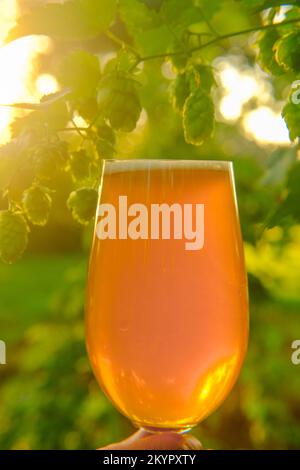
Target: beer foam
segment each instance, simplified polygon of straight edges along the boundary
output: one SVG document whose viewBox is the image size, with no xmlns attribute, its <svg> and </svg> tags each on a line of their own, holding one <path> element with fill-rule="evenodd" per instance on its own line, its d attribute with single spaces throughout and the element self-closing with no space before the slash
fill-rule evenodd
<svg viewBox="0 0 300 470">
<path fill-rule="evenodd" d="M 232 167 L 232 161 L 197 160 L 171 160 L 167 159 L 163 160 L 153 159 L 133 159 L 131 160 L 104 160 L 104 173 L 109 174 L 125 172 L 129 171 L 156 170 L 192 169 L 223 170 L 230 170 Z"/>
</svg>

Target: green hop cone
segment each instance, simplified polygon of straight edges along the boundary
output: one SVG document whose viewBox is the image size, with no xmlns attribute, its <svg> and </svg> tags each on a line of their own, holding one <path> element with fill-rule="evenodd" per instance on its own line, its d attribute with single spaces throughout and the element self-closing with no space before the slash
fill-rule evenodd
<svg viewBox="0 0 300 470">
<path fill-rule="evenodd" d="M 261 32 L 258 38 L 257 44 L 258 48 L 258 53 L 257 60 L 259 64 L 263 70 L 276 76 L 282 74 L 284 71 L 282 67 L 278 63 L 275 57 L 275 53 L 273 49 L 276 42 L 280 39 L 280 35 L 277 29 L 273 28 L 268 30 Z"/>
<path fill-rule="evenodd" d="M 191 94 L 185 103 L 183 111 L 183 123 L 185 138 L 186 142 L 195 145 L 202 145 L 204 141 L 211 137 L 214 129 L 214 104 L 209 94 L 200 88 L 198 89 L 191 93 Z"/>
<path fill-rule="evenodd" d="M 190 82 L 187 73 L 180 73 L 176 78 L 171 84 L 170 89 L 170 93 L 171 99 L 173 106 L 177 111 L 181 112 L 183 108 L 184 104 L 190 93 Z"/>
<path fill-rule="evenodd" d="M 183 54 L 178 54 L 170 55 L 169 59 L 174 69 L 180 72 L 186 69 L 189 59 L 189 54 L 187 53 L 181 53 Z M 170 49 L 170 52 L 178 51 L 183 49 L 184 40 L 182 37 L 181 40 L 177 39 L 175 39 Z"/>
<path fill-rule="evenodd" d="M 182 112 L 184 106 L 186 101 L 190 94 L 200 88 L 208 93 L 212 90 L 210 89 L 216 84 L 212 68 L 208 66 L 201 64 L 195 64 L 187 69 L 184 73 L 179 73 L 175 80 L 171 83 L 170 90 L 171 100 L 174 108 L 180 112 Z"/>
<path fill-rule="evenodd" d="M 105 139 L 99 138 L 96 142 L 96 146 L 98 154 L 101 158 L 107 158 L 109 159 L 113 157 L 115 153 L 115 149 L 113 145 Z"/>
<path fill-rule="evenodd" d="M 116 137 L 113 129 L 104 122 L 97 126 L 97 136 L 96 145 L 97 151 L 100 157 L 105 158 L 112 158 L 115 152 Z"/>
<path fill-rule="evenodd" d="M 67 144 L 62 141 L 51 143 L 44 143 L 36 148 L 33 154 L 33 158 L 35 166 L 36 172 L 37 177 L 44 180 L 50 180 L 55 178 L 59 172 L 65 170 L 68 157 L 68 151 Z"/>
<path fill-rule="evenodd" d="M 130 132 L 135 129 L 138 120 L 142 110 L 137 90 L 137 84 L 133 79 L 120 75 L 114 75 L 99 89 L 98 98 L 98 102 L 99 108 L 103 110 L 105 117 L 109 122 L 113 129 L 117 130 L 121 130 L 126 132 Z"/>
<path fill-rule="evenodd" d="M 189 57 L 190 56 L 182 54 L 184 55 L 175 55 L 170 57 L 170 59 L 171 63 L 175 70 L 180 71 L 184 70 L 186 68 L 188 61 Z"/>
<path fill-rule="evenodd" d="M 97 126 L 97 133 L 98 137 L 109 142 L 113 145 L 115 145 L 116 141 L 116 136 L 114 131 L 109 125 L 104 122 L 100 122 L 102 123 Z"/>
<path fill-rule="evenodd" d="M 90 175 L 90 158 L 86 151 L 83 149 L 80 150 L 71 154 L 69 163 L 72 176 L 74 180 L 79 182 L 84 180 L 88 178 Z"/>
<path fill-rule="evenodd" d="M 279 39 L 274 45 L 275 55 L 277 63 L 287 71 L 300 72 L 300 35 L 299 31 L 293 31 Z"/>
<path fill-rule="evenodd" d="M 28 242 L 28 237 L 29 229 L 26 220 L 22 214 L 18 212 L 13 212 L 9 210 L 0 211 L 0 256 L 3 261 L 10 264 L 20 258 L 25 250 Z"/>
<path fill-rule="evenodd" d="M 26 190 L 23 195 L 22 202 L 24 211 L 27 217 L 33 225 L 44 226 L 47 224 L 49 217 L 52 204 L 52 200 L 48 190 L 50 189 L 39 186 L 33 186 Z"/>
<path fill-rule="evenodd" d="M 190 72 L 191 91 L 193 91 L 199 87 L 204 90 L 210 93 L 212 88 L 216 83 L 212 67 L 207 65 L 199 64 L 194 64 Z"/>
<path fill-rule="evenodd" d="M 91 188 L 81 188 L 72 192 L 69 197 L 67 203 L 68 208 L 71 210 L 73 218 L 78 222 L 86 226 L 92 218 L 93 218 L 95 214 L 98 197 L 97 191 Z"/>
</svg>

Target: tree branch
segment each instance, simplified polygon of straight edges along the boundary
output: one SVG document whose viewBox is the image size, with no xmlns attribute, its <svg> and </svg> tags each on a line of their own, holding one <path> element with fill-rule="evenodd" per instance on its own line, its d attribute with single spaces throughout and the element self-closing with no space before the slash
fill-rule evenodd
<svg viewBox="0 0 300 470">
<path fill-rule="evenodd" d="M 189 54 L 190 55 L 201 50 L 225 40 L 240 36 L 270 29 L 279 28 L 283 26 L 300 22 L 300 17 L 292 19 L 279 23 L 269 24 L 251 28 L 231 33 L 220 35 L 205 43 L 193 48 L 166 53 L 151 55 L 139 58 L 136 62 L 131 69 L 131 71 L 135 69 L 140 63 L 152 60 L 158 59 L 162 59 L 170 57 Z"/>
</svg>

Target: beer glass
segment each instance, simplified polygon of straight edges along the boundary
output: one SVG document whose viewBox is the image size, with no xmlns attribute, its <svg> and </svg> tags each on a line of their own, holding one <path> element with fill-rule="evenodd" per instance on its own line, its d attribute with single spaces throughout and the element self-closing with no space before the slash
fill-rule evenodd
<svg viewBox="0 0 300 470">
<path fill-rule="evenodd" d="M 150 431 L 172 430 L 178 432 L 189 430 L 213 412 L 228 395 L 238 376 L 246 353 L 248 336 L 248 306 L 247 281 L 235 190 L 232 163 L 220 161 L 155 160 L 106 160 L 103 166 L 94 236 L 90 259 L 86 312 L 86 333 L 88 354 L 95 375 L 103 390 L 117 408 L 137 426 Z"/>
</svg>

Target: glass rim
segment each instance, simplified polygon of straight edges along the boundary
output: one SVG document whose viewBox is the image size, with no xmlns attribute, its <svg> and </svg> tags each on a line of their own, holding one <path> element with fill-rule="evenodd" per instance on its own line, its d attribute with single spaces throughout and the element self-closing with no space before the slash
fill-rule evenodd
<svg viewBox="0 0 300 470">
<path fill-rule="evenodd" d="M 233 162 L 229 160 L 205 160 L 189 159 L 191 160 L 183 159 L 146 159 L 139 158 L 135 159 L 103 159 L 102 161 L 104 168 L 109 166 L 110 168 L 115 167 L 115 170 L 119 169 L 124 170 L 128 168 L 132 167 L 132 169 L 155 169 L 155 167 L 160 168 L 176 168 L 177 165 L 180 168 L 184 167 L 191 168 L 207 168 L 213 170 L 232 170 L 233 166 Z"/>
</svg>

